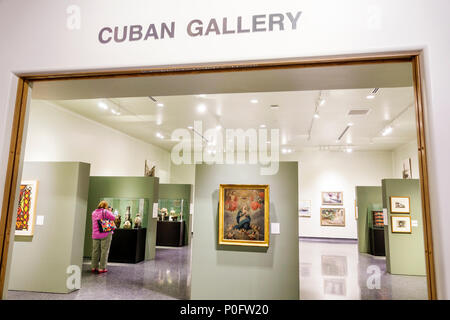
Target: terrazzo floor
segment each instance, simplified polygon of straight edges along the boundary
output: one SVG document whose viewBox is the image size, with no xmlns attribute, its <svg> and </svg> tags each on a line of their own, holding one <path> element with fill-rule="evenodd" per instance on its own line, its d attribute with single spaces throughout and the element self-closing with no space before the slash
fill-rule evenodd
<svg viewBox="0 0 450 320">
<path fill-rule="evenodd" d="M 93 274 L 90 270 L 90 261 L 84 261 L 83 266 L 81 285 L 81 289 L 68 294 L 61 294 L 15 291 L 8 291 L 8 299 L 13 300 L 18 300 L 22 299 L 29 300 L 94 300 L 98 299 L 123 300 L 159 300 L 182 299 L 189 299 L 190 295 L 190 246 L 172 248 L 158 247 L 156 250 L 155 260 L 148 261 L 135 264 L 113 263 L 108 263 L 108 272 L 103 274 Z"/>
<path fill-rule="evenodd" d="M 358 246 L 356 241 L 338 241 L 303 239 L 299 240 L 300 273 L 300 300 L 365 300 L 384 299 L 388 300 L 409 299 L 419 300 L 427 299 L 426 276 L 408 276 L 392 275 L 386 272 L 386 262 L 384 257 L 376 257 L 358 252 Z M 157 247 L 155 260 L 134 264 L 108 263 L 108 273 L 98 275 L 90 273 L 90 264 L 88 260 L 83 264 L 82 282 L 81 289 L 68 294 L 58 294 L 17 291 L 8 291 L 8 299 L 15 300 L 50 300 L 54 299 L 63 300 L 89 300 L 93 299 L 128 300 L 147 300 L 190 299 L 191 252 L 190 246 L 178 248 Z"/>
</svg>

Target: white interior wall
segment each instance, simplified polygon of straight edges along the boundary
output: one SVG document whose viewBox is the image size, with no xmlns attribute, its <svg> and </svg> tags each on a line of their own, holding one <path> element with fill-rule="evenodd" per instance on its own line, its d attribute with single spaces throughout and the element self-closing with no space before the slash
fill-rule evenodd
<svg viewBox="0 0 450 320">
<path fill-rule="evenodd" d="M 418 148 L 416 139 L 412 141 L 393 150 L 392 155 L 393 174 L 393 178 L 403 178 L 402 172 L 403 168 L 403 160 L 410 158 L 411 160 L 412 178 L 416 179 L 420 179 L 419 171 Z"/>
<path fill-rule="evenodd" d="M 299 235 L 303 237 L 313 237 L 357 239 L 357 222 L 355 218 L 355 186 L 381 186 L 381 178 L 392 178 L 392 155 L 391 151 L 361 152 L 356 151 L 352 153 L 316 151 L 306 151 L 283 156 L 281 160 L 294 160 L 299 161 L 299 201 L 306 200 L 311 200 L 311 218 L 299 217 Z M 343 191 L 343 196 L 346 222 L 344 227 L 320 226 L 320 208 L 333 206 L 321 206 L 321 195 L 322 191 Z"/>
<path fill-rule="evenodd" d="M 31 104 L 25 156 L 25 161 L 75 161 L 91 163 L 91 176 L 143 176 L 145 159 L 156 162 L 156 175 L 160 177 L 161 184 L 170 182 L 170 155 L 168 151 L 134 138 L 118 131 L 63 109 L 47 101 L 33 100 Z"/>
</svg>

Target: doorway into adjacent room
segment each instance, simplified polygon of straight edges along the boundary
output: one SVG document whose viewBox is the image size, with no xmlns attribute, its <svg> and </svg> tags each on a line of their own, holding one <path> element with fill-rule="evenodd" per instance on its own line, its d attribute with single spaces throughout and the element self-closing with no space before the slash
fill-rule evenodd
<svg viewBox="0 0 450 320">
<path fill-rule="evenodd" d="M 291 212 L 293 224 L 298 224 L 298 239 L 292 239 L 292 246 L 299 246 L 299 299 L 425 299 L 434 297 L 433 259 L 430 252 L 431 241 L 423 125 L 423 109 L 418 81 L 417 56 L 410 57 L 362 61 L 332 61 L 313 64 L 277 63 L 193 71 L 183 68 L 148 75 L 116 74 L 57 78 L 38 76 L 31 78 L 33 89 L 22 82 L 18 102 L 16 134 L 19 140 L 14 147 L 24 153 L 11 167 L 12 185 L 21 185 L 37 201 L 31 206 L 34 217 L 29 222 L 33 229 L 30 234 L 21 234 L 19 220 L 24 218 L 19 205 L 24 193 L 15 194 L 15 187 L 9 188 L 8 222 L 1 226 L 16 233 L 9 250 L 3 250 L 1 284 L 9 283 L 8 299 L 191 299 L 191 268 L 196 267 L 195 254 L 203 246 L 195 241 L 196 228 L 203 228 L 202 213 L 195 210 L 203 198 L 196 196 L 196 162 L 198 140 L 204 162 L 242 155 L 246 161 L 261 155 L 262 149 L 272 159 L 298 162 L 297 192 L 298 212 Z M 90 272 L 92 221 L 90 215 L 101 200 L 108 201 L 120 227 L 113 236 L 108 273 L 98 275 Z M 81 288 L 69 288 L 67 278 L 76 274 L 70 266 L 79 266 L 81 270 Z M 251 141 L 252 133 L 267 133 L 267 139 L 253 148 Z M 25 266 L 34 270 L 33 280 L 45 275 L 45 281 L 27 281 L 23 276 Z M 57 226 L 69 222 L 70 231 L 60 235 Z M 8 249 L 8 239 L 4 238 L 1 246 Z M 230 138 L 229 130 L 242 134 Z M 11 269 L 5 272 L 6 260 Z"/>
</svg>

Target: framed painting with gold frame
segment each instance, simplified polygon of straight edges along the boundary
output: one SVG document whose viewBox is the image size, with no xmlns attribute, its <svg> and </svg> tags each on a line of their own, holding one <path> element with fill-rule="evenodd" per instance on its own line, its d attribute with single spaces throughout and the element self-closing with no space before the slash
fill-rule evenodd
<svg viewBox="0 0 450 320">
<path fill-rule="evenodd" d="M 218 241 L 220 245 L 231 245 L 248 246 L 269 247 L 269 185 L 255 185 L 221 184 L 219 192 L 219 234 Z"/>
</svg>

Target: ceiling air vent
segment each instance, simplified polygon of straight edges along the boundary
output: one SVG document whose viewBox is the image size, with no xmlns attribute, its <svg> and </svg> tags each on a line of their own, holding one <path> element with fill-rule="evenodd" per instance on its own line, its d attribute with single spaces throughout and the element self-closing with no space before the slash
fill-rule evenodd
<svg viewBox="0 0 450 320">
<path fill-rule="evenodd" d="M 370 111 L 370 109 L 352 109 L 348 112 L 347 116 L 366 116 Z"/>
<path fill-rule="evenodd" d="M 274 104 L 269 106 L 271 107 L 269 108 L 274 109 L 278 109 L 280 106 L 276 104 Z"/>
</svg>

